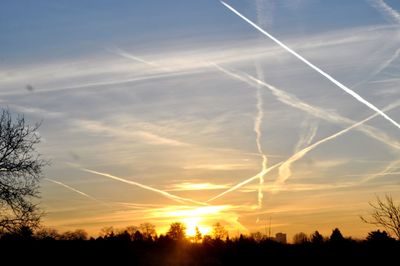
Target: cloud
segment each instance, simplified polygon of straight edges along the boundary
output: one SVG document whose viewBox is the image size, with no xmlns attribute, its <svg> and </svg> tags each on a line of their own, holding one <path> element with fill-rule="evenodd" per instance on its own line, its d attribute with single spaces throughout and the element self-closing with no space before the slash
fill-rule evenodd
<svg viewBox="0 0 400 266">
<path fill-rule="evenodd" d="M 178 184 L 171 185 L 167 187 L 167 191 L 193 191 L 212 190 L 216 190 L 225 189 L 229 188 L 229 185 L 225 184 L 215 184 L 206 182 L 206 183 L 183 182 Z"/>
<path fill-rule="evenodd" d="M 126 130 L 122 128 L 109 126 L 104 125 L 104 123 L 96 121 L 85 120 L 79 119 L 81 120 L 73 120 L 74 127 L 79 129 L 83 129 L 97 134 L 102 134 L 132 139 L 133 138 L 138 138 L 147 143 L 153 145 L 164 145 L 171 146 L 186 147 L 191 146 L 190 144 L 177 140 L 160 136 L 156 134 L 139 129 L 135 130 Z"/>
<path fill-rule="evenodd" d="M 249 74 L 241 73 L 237 71 L 233 72 L 216 64 L 211 64 L 219 70 L 228 75 L 234 78 L 247 83 L 253 86 L 258 86 L 260 85 L 270 90 L 277 98 L 281 102 L 295 108 L 306 112 L 311 115 L 324 120 L 331 122 L 342 124 L 351 124 L 357 123 L 350 119 L 341 116 L 335 112 L 329 111 L 319 107 L 313 106 L 305 102 L 297 97 L 278 88 Z M 360 125 L 357 129 L 365 134 L 370 137 L 380 141 L 393 148 L 397 150 L 400 149 L 400 144 L 398 141 L 391 138 L 386 134 L 380 130 L 379 130 L 367 125 Z"/>
</svg>

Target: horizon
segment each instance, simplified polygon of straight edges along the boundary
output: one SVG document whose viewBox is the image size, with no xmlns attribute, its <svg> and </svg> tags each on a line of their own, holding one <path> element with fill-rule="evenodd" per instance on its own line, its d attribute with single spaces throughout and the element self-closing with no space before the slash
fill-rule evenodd
<svg viewBox="0 0 400 266">
<path fill-rule="evenodd" d="M 1 10 L 0 73 L 0 104 L 14 115 L 23 114 L 30 125 L 41 121 L 39 132 L 42 139 L 37 151 L 52 162 L 44 170 L 38 202 L 45 213 L 44 225 L 63 231 L 83 229 L 93 236 L 106 226 L 117 228 L 148 222 L 155 225 L 158 234 L 165 232 L 172 222 L 183 222 L 192 234 L 196 225 L 204 235 L 217 222 L 221 222 L 232 235 L 266 231 L 270 226 L 272 235 L 281 231 L 290 237 L 299 232 L 311 233 L 317 230 L 326 237 L 337 227 L 346 237 L 365 238 L 376 226 L 364 223 L 358 218 L 370 212 L 369 202 L 388 194 L 400 199 L 400 132 L 396 124 L 400 119 L 400 77 L 400 3 L 392 0 L 326 1 L 319 0 L 190 1 L 121 1 L 111 4 L 107 1 L 40 1 L 5 1 Z"/>
</svg>

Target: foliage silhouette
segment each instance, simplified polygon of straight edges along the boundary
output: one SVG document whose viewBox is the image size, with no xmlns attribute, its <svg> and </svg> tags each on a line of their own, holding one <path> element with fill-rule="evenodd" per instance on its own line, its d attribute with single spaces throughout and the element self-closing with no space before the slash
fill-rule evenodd
<svg viewBox="0 0 400 266">
<path fill-rule="evenodd" d="M 374 262 L 381 264 L 388 263 L 397 257 L 396 253 L 400 248 L 400 242 L 388 236 L 386 232 L 376 231 L 370 232 L 366 240 L 351 241 L 343 237 L 338 228 L 334 229 L 329 241 L 323 241 L 323 236 L 316 232 L 310 237 L 312 244 L 304 242 L 295 245 L 278 243 L 265 235 L 253 234 L 230 238 L 224 241 L 205 235 L 201 241 L 197 242 L 184 241 L 183 232 L 184 226 L 180 223 L 172 223 L 167 235 L 158 235 L 152 238 L 144 237 L 140 230 L 140 226 L 131 226 L 121 229 L 116 229 L 109 227 L 102 230 L 99 237 L 88 239 L 87 234 L 82 230 L 78 230 L 61 233 L 49 228 L 41 228 L 32 233 L 29 241 L 12 241 L 23 238 L 13 238 L 11 232 L 1 236 L 0 245 L 3 254 L 7 254 L 17 250 L 25 255 L 18 257 L 19 262 L 34 263 L 53 263 L 60 262 L 70 264 L 100 264 L 167 265 L 240 265 L 252 263 L 258 260 L 262 264 L 290 264 L 303 262 L 309 265 L 330 265 L 347 263 L 360 264 L 370 264 Z M 37 254 L 43 254 L 44 250 L 47 256 L 37 256 Z"/>
<path fill-rule="evenodd" d="M 177 222 L 175 222 L 171 224 L 169 230 L 168 229 L 167 236 L 171 239 L 177 241 L 181 241 L 185 239 L 186 235 L 186 227 L 183 223 Z"/>
</svg>

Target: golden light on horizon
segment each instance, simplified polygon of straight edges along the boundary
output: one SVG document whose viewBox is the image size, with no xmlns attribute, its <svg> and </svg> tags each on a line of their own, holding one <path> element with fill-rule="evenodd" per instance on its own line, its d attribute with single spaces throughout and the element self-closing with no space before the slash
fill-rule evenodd
<svg viewBox="0 0 400 266">
<path fill-rule="evenodd" d="M 188 218 L 182 219 L 182 223 L 184 223 L 186 227 L 186 235 L 192 237 L 196 235 L 196 226 L 202 235 L 206 235 L 210 233 L 211 231 L 211 227 L 206 225 L 202 224 L 202 221 L 203 219 L 199 217 L 190 217 L 192 218 Z"/>
<path fill-rule="evenodd" d="M 212 229 L 212 225 L 218 220 L 225 216 L 221 213 L 231 207 L 223 205 L 221 206 L 211 206 L 199 207 L 191 208 L 183 210 L 175 210 L 169 211 L 165 214 L 169 217 L 176 217 L 176 219 L 186 225 L 186 234 L 191 237 L 196 235 L 196 226 L 203 236 L 204 235 L 210 234 Z"/>
</svg>

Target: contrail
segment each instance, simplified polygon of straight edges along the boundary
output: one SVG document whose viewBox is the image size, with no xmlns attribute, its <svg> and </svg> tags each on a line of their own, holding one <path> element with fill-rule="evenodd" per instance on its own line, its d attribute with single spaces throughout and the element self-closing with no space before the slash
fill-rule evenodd
<svg viewBox="0 0 400 266">
<path fill-rule="evenodd" d="M 308 113 L 318 118 L 328 121 L 336 123 L 342 123 L 351 125 L 357 122 L 334 113 L 327 111 L 321 108 L 312 106 L 293 95 L 275 87 L 272 85 L 260 80 L 253 76 L 245 73 L 240 75 L 224 68 L 214 63 L 208 63 L 220 71 L 236 79 L 244 82 L 252 86 L 255 84 L 260 85 L 270 90 L 276 97 L 279 101 L 294 108 L 299 109 Z M 366 125 L 362 125 L 356 129 L 360 131 L 366 135 L 380 141 L 385 144 L 394 148 L 399 151 L 400 148 L 400 144 L 398 141 L 394 140 L 389 137 L 384 133 L 370 126 Z"/>
<path fill-rule="evenodd" d="M 390 64 L 400 56 L 400 48 L 398 48 L 395 52 L 392 57 L 391 57 L 386 61 L 375 71 L 374 70 L 373 76 L 377 75 L 378 74 L 388 67 Z"/>
<path fill-rule="evenodd" d="M 185 203 L 189 202 L 200 205 L 208 205 L 208 204 L 201 202 L 181 197 L 171 194 L 165 191 L 160 190 L 134 181 L 128 180 L 112 175 L 106 173 L 98 172 L 93 170 L 82 168 L 81 169 L 81 170 L 94 174 L 99 175 L 125 183 L 131 185 L 140 187 L 144 189 L 152 191 L 162 195 L 168 198 L 177 202 L 187 204 Z"/>
<path fill-rule="evenodd" d="M 376 0 L 372 1 L 369 2 L 371 2 L 373 7 L 374 7 L 379 11 L 384 14 L 389 16 L 392 19 L 398 23 L 400 23 L 400 14 L 390 6 L 383 0 Z"/>
<path fill-rule="evenodd" d="M 292 174 L 291 169 L 291 165 L 298 160 L 305 156 L 306 154 L 314 149 L 320 145 L 326 142 L 336 138 L 368 121 L 374 118 L 380 114 L 376 113 L 372 115 L 361 121 L 354 124 L 353 125 L 342 130 L 311 145 L 307 147 L 296 153 L 287 160 L 280 166 L 279 171 L 279 176 L 274 184 L 282 186 L 285 182 L 291 175 Z M 393 107 L 388 107 L 391 108 L 395 108 Z"/>
<path fill-rule="evenodd" d="M 395 121 L 374 105 L 367 101 L 354 91 L 344 85 L 322 70 L 313 64 L 293 50 L 277 39 L 261 28 L 253 22 L 240 13 L 235 9 L 229 5 L 222 1 L 220 2 L 234 13 L 244 20 L 259 31 L 279 45 L 287 51 L 293 55 L 313 69 L 319 73 L 334 84 L 353 97 L 357 100 L 376 112 L 383 117 L 389 121 L 394 125 L 400 129 L 400 125 Z"/>
<path fill-rule="evenodd" d="M 81 191 L 70 186 L 58 181 L 48 178 L 43 178 L 46 180 L 50 182 L 64 187 L 85 197 L 98 202 L 102 202 L 97 199 Z"/>
<path fill-rule="evenodd" d="M 306 145 L 309 146 L 316 135 L 318 129 L 318 125 L 314 124 L 312 124 L 308 132 L 306 134 L 302 134 L 298 142 L 295 147 L 295 150 L 293 151 L 297 152 L 303 147 Z"/>
<path fill-rule="evenodd" d="M 358 87 L 368 81 L 372 78 L 379 74 L 389 66 L 393 63 L 392 62 L 396 60 L 400 55 L 400 48 L 398 48 L 392 56 L 388 59 L 379 65 L 367 78 L 359 82 L 352 86 L 352 88 L 354 88 Z"/>
<path fill-rule="evenodd" d="M 157 68 L 164 71 L 170 71 L 172 70 L 159 66 L 159 65 L 149 61 L 143 59 L 139 57 L 129 53 L 119 48 L 115 48 L 113 49 L 107 49 L 108 51 L 112 53 L 120 56 L 125 58 L 140 62 L 149 66 L 154 67 L 152 68 Z"/>
<path fill-rule="evenodd" d="M 226 194 L 236 190 L 241 187 L 251 182 L 256 179 L 259 179 L 260 175 L 264 176 L 271 171 L 276 168 L 284 162 L 280 162 L 268 168 L 263 170 L 257 174 L 239 183 L 227 190 L 208 200 L 205 202 L 210 202 L 223 196 L 226 195 Z"/>
<path fill-rule="evenodd" d="M 209 202 L 221 197 L 251 182 L 259 177 L 259 175 L 265 175 L 277 167 L 285 164 L 290 167 L 292 163 L 303 157 L 304 155 L 318 146 L 343 134 L 350 130 L 355 128 L 370 120 L 379 115 L 380 114 L 376 113 L 361 121 L 356 123 L 351 126 L 332 135 L 319 141 L 308 147 L 307 147 L 291 156 L 288 160 L 280 162 L 270 167 L 254 176 L 247 179 L 214 197 L 205 202 Z M 386 109 L 387 110 L 393 109 L 399 105 L 399 101 L 397 103 L 389 105 Z M 283 183 L 285 178 L 287 179 L 285 174 L 282 178 L 278 179 L 276 183 Z"/>
<path fill-rule="evenodd" d="M 360 183 L 364 183 L 374 179 L 378 177 L 379 176 L 383 176 L 393 174 L 393 173 L 389 171 L 398 166 L 400 162 L 400 160 L 397 160 L 392 162 L 380 172 L 378 173 L 368 175 L 363 178 L 360 182 Z M 399 174 L 399 172 L 396 173 Z"/>
<path fill-rule="evenodd" d="M 264 115 L 263 106 L 263 99 L 261 94 L 261 90 L 260 86 L 257 86 L 256 98 L 257 100 L 256 106 L 257 108 L 257 115 L 254 122 L 254 130 L 256 134 L 256 144 L 258 152 L 262 157 L 262 168 L 261 172 L 266 170 L 267 168 L 268 159 L 266 155 L 263 151 L 261 144 L 262 133 L 261 128 Z M 259 175 L 258 201 L 258 207 L 260 208 L 262 207 L 263 193 L 264 175 Z M 259 64 L 256 64 L 256 68 L 257 74 L 260 79 L 263 79 L 263 75 L 262 70 Z"/>
</svg>

